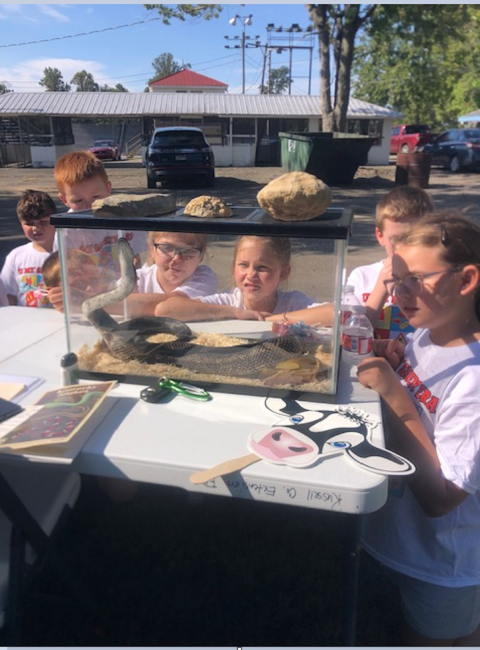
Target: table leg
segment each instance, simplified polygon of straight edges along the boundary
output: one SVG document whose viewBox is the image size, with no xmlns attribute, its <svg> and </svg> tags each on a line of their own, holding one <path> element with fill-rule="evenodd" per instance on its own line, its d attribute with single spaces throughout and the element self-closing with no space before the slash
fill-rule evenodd
<svg viewBox="0 0 480 650">
<path fill-rule="evenodd" d="M 38 554 L 44 553 L 48 549 L 49 543 L 49 537 L 28 510 L 0 471 L 0 508 L 10 520 L 13 525 L 17 526 L 24 534 L 29 543 Z"/>
<path fill-rule="evenodd" d="M 346 546 L 346 569 L 345 592 L 345 605 L 343 635 L 343 645 L 350 647 L 355 646 L 356 635 L 357 613 L 358 593 L 360 546 L 360 536 L 361 516 L 357 515 L 349 515 L 348 520 Z"/>
<path fill-rule="evenodd" d="M 23 577 L 25 561 L 25 547 L 27 542 L 39 557 L 52 552 L 51 539 L 32 515 L 6 479 L 0 471 L 0 507 L 12 524 L 12 529 L 9 582 L 9 611 L 10 625 L 7 620 L 7 632 L 10 637 L 15 640 L 15 644 L 10 641 L 8 645 L 18 645 L 20 630 L 21 612 L 23 605 L 21 596 L 23 588 Z M 69 566 L 56 551 L 55 553 L 52 568 L 80 604 L 94 613 L 96 606 L 95 601 L 86 585 L 73 573 Z"/>
</svg>

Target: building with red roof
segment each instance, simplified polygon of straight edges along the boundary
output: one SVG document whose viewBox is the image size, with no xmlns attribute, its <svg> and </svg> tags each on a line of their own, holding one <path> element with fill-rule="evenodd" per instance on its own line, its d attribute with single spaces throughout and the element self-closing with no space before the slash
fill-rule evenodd
<svg viewBox="0 0 480 650">
<path fill-rule="evenodd" d="M 199 93 L 225 93 L 228 88 L 227 84 L 185 68 L 185 69 L 162 78 L 149 84 L 149 92 L 156 92 Z"/>
</svg>

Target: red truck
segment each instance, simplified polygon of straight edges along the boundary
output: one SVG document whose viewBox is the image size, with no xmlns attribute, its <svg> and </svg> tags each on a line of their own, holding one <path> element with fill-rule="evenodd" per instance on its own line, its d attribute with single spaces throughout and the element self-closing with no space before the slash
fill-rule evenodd
<svg viewBox="0 0 480 650">
<path fill-rule="evenodd" d="M 418 150 L 426 144 L 432 141 L 436 134 L 430 132 L 428 126 L 423 124 L 413 124 L 411 125 L 397 125 L 392 128 L 390 147 L 390 154 L 395 156 L 398 152 L 405 153 L 411 153 L 416 150 Z"/>
</svg>

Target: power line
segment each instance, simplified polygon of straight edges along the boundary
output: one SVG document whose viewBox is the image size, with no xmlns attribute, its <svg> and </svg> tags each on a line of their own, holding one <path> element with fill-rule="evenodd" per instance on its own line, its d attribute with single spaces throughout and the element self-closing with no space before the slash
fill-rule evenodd
<svg viewBox="0 0 480 650">
<path fill-rule="evenodd" d="M 5 48 L 36 44 L 49 42 L 61 40 L 105 32 L 147 23 L 154 21 L 162 20 L 162 17 L 156 17 L 135 22 L 92 31 L 44 39 L 26 42 L 0 45 L 0 48 Z"/>
</svg>

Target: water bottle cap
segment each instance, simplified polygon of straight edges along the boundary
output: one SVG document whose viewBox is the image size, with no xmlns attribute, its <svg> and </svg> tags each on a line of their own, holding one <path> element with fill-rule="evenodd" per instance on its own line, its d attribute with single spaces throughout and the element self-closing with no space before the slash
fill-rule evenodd
<svg viewBox="0 0 480 650">
<path fill-rule="evenodd" d="M 71 352 L 64 355 L 61 359 L 61 367 L 63 368 L 67 368 L 77 363 L 78 361 L 77 356 L 75 353 Z"/>
<path fill-rule="evenodd" d="M 361 304 L 363 305 L 352 305 L 351 304 L 350 309 L 352 313 L 360 314 L 364 314 L 366 313 L 366 309 L 365 305 Z"/>
</svg>

